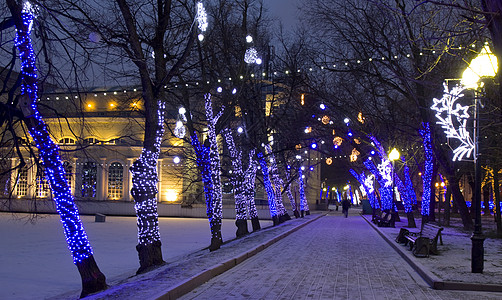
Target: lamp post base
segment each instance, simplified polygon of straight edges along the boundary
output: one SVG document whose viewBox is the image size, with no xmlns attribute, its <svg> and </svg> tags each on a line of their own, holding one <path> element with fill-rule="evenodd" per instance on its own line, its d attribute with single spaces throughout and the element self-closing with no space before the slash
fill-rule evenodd
<svg viewBox="0 0 502 300">
<path fill-rule="evenodd" d="M 483 273 L 484 263 L 484 245 L 485 236 L 481 233 L 474 232 L 472 236 L 471 235 L 472 247 L 471 256 L 472 254 L 471 263 L 471 272 L 474 273 Z"/>
</svg>

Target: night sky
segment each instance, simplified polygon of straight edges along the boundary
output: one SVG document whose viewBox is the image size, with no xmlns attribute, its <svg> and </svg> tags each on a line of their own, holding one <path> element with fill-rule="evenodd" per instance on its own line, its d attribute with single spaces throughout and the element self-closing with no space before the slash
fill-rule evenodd
<svg viewBox="0 0 502 300">
<path fill-rule="evenodd" d="M 298 3 L 303 0 L 264 0 L 264 5 L 269 8 L 270 17 L 279 19 L 283 23 L 285 30 L 294 27 L 297 23 L 297 9 Z"/>
</svg>

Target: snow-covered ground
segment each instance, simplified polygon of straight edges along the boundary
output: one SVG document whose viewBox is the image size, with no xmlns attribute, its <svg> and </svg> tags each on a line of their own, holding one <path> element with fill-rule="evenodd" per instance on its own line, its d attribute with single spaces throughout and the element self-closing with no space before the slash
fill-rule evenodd
<svg viewBox="0 0 502 300">
<path fill-rule="evenodd" d="M 502 239 L 494 237 L 496 231 L 495 224 L 492 217 L 483 217 L 483 231 L 487 236 L 484 243 L 484 269 L 482 274 L 471 272 L 471 250 L 472 244 L 471 239 L 472 231 L 466 231 L 462 229 L 462 225 L 460 219 L 452 219 L 450 226 L 445 226 L 442 233 L 443 245 L 438 245 L 439 255 L 432 255 L 428 258 L 417 258 L 410 254 L 411 259 L 420 264 L 426 269 L 443 281 L 482 284 L 491 284 L 502 285 Z M 406 217 L 401 216 L 401 222 L 396 222 L 396 228 L 378 228 L 383 233 L 392 241 L 396 238 L 401 227 L 407 228 L 407 222 Z M 403 245 L 399 245 L 402 251 L 409 252 L 409 248 Z M 411 229 L 414 231 L 420 231 L 420 219 L 416 219 L 418 229 Z M 371 215 L 366 217 L 371 219 Z"/>
<path fill-rule="evenodd" d="M 80 290 L 81 286 L 80 277 L 67 248 L 61 224 L 57 215 L 40 215 L 31 220 L 27 214 L 18 214 L 0 213 L 0 299 L 42 299 L 55 296 L 73 290 Z M 108 283 L 134 275 L 139 266 L 136 249 L 137 239 L 136 217 L 115 217 L 107 216 L 104 223 L 94 223 L 94 216 L 81 216 L 83 222 L 94 251 L 94 255 L 98 265 L 107 278 Z M 196 251 L 208 246 L 210 242 L 210 233 L 207 219 L 167 218 L 160 218 L 160 231 L 163 243 L 163 257 L 166 262 L 175 262 L 177 257 Z M 223 220 L 222 233 L 225 242 L 234 238 L 236 229 L 233 220 Z M 271 226 L 271 221 L 262 221 L 262 227 Z"/>
</svg>

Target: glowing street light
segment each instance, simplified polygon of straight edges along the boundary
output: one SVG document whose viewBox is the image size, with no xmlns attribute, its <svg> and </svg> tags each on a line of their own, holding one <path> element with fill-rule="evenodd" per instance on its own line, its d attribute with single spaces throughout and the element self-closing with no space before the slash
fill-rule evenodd
<svg viewBox="0 0 502 300">
<path fill-rule="evenodd" d="M 474 117 L 474 165 L 475 176 L 474 180 L 475 184 L 474 192 L 475 208 L 475 223 L 473 235 L 471 237 L 472 244 L 471 257 L 471 273 L 482 273 L 484 266 L 484 242 L 485 238 L 482 233 L 481 216 L 481 168 L 479 158 L 479 136 L 480 130 L 479 121 L 479 100 L 475 94 Z M 496 56 L 492 54 L 488 46 L 485 46 L 475 59 L 472 60 L 467 69 L 463 72 L 461 82 L 466 88 L 475 89 L 479 88 L 479 80 L 483 77 L 491 77 L 495 76 L 498 70 L 498 62 Z"/>
<path fill-rule="evenodd" d="M 389 154 L 388 159 L 389 157 L 389 160 L 393 162 L 394 161 L 400 158 L 400 154 L 398 150 L 395 148 L 393 148 Z"/>
</svg>

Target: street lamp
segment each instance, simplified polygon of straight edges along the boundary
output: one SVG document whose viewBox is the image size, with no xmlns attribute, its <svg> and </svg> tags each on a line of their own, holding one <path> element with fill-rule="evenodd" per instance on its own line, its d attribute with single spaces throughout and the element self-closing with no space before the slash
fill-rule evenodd
<svg viewBox="0 0 502 300">
<path fill-rule="evenodd" d="M 395 173 L 394 169 L 395 165 L 395 160 L 397 160 L 400 158 L 400 154 L 398 150 L 395 148 L 393 148 L 390 153 L 389 152 L 388 158 L 392 163 L 392 204 L 395 205 L 395 193 L 394 189 L 395 189 L 394 179 Z"/>
<path fill-rule="evenodd" d="M 474 190 L 475 212 L 475 225 L 473 234 L 471 237 L 472 244 L 471 257 L 471 273 L 482 273 L 484 266 L 484 241 L 485 237 L 482 233 L 481 216 L 481 169 L 479 157 L 479 132 L 480 128 L 479 123 L 479 100 L 475 92 L 474 119 L 474 154 L 475 186 Z M 467 69 L 463 73 L 461 83 L 467 88 L 476 90 L 479 86 L 479 80 L 483 77 L 492 77 L 496 75 L 498 68 L 497 60 L 496 56 L 492 54 L 488 46 L 485 46 L 475 59 L 472 60 Z"/>
</svg>

